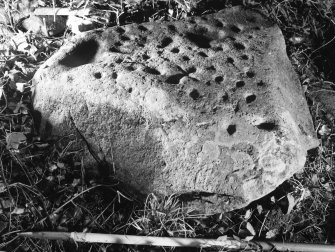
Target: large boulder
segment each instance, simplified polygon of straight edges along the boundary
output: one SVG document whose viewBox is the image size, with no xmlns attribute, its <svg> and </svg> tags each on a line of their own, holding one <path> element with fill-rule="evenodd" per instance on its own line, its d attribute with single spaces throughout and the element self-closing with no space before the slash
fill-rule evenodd
<svg viewBox="0 0 335 252">
<path fill-rule="evenodd" d="M 200 17 L 192 17 L 185 21 L 133 24 L 91 32 L 76 37 L 66 44 L 39 69 L 34 78 L 34 107 L 41 115 L 40 131 L 42 135 L 63 135 L 78 131 L 88 144 L 93 155 L 115 165 L 115 177 L 143 193 L 155 192 L 162 195 L 181 194 L 202 212 L 211 213 L 242 207 L 272 191 L 285 180 L 303 169 L 308 149 L 316 147 L 319 143 L 315 137 L 312 122 L 299 80 L 287 56 L 285 43 L 280 29 L 258 12 L 236 7 L 213 14 Z"/>
</svg>

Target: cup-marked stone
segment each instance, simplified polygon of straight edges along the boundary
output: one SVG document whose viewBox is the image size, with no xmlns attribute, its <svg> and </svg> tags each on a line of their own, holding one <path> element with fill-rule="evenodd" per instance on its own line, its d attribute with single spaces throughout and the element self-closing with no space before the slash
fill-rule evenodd
<svg viewBox="0 0 335 252">
<path fill-rule="evenodd" d="M 280 29 L 258 12 L 237 7 L 201 17 L 192 17 L 185 21 L 134 24 L 86 33 L 76 37 L 66 44 L 39 69 L 34 78 L 34 107 L 42 116 L 40 131 L 42 135 L 63 135 L 74 131 L 73 124 L 94 150 L 99 150 L 107 161 L 115 163 L 117 178 L 143 193 L 180 194 L 200 211 L 208 213 L 224 211 L 244 206 L 270 192 L 285 180 L 303 169 L 308 149 L 316 147 L 319 143 L 315 137 L 312 122 L 299 80 L 287 56 L 285 43 Z"/>
</svg>

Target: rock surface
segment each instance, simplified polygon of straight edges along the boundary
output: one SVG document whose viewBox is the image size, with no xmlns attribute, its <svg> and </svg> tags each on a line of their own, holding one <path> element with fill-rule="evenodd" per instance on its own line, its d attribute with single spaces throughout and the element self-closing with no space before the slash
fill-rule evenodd
<svg viewBox="0 0 335 252">
<path fill-rule="evenodd" d="M 115 173 L 119 179 L 143 193 L 153 192 L 164 195 L 175 193 L 180 194 L 201 212 L 212 213 L 242 207 L 270 192 L 295 173 L 303 170 L 307 150 L 318 145 L 308 108 L 298 79 L 287 56 L 283 37 L 279 28 L 267 20 L 258 12 L 235 7 L 215 14 L 191 18 L 187 21 L 135 24 L 88 33 L 75 38 L 64 46 L 39 69 L 34 78 L 34 108 L 42 114 L 40 132 L 45 135 L 62 135 L 73 132 L 75 127 L 86 140 L 91 149 L 98 150 L 97 156 L 104 156 L 105 160 L 116 165 Z"/>
</svg>

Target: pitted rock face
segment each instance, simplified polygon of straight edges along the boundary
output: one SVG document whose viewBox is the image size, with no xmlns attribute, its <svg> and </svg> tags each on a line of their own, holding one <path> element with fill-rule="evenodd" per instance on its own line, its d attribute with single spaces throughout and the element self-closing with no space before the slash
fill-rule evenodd
<svg viewBox="0 0 335 252">
<path fill-rule="evenodd" d="M 186 21 L 136 24 L 110 28 L 104 31 L 91 32 L 76 38 L 64 46 L 39 69 L 35 77 L 34 107 L 42 114 L 41 133 L 63 135 L 73 131 L 72 122 L 94 149 L 100 150 L 107 161 L 116 163 L 116 176 L 124 182 L 144 193 L 156 192 L 165 195 L 175 193 L 186 195 L 188 200 L 201 211 L 209 213 L 223 211 L 244 206 L 270 192 L 289 177 L 303 169 L 307 150 L 317 146 L 310 115 L 297 77 L 288 59 L 282 34 L 278 27 L 267 20 L 258 12 L 235 7 L 218 13 L 199 17 L 193 17 Z"/>
</svg>

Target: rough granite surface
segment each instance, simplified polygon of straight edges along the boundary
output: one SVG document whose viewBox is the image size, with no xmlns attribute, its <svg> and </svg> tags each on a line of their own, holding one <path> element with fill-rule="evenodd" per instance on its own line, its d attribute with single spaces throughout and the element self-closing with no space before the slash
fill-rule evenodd
<svg viewBox="0 0 335 252">
<path fill-rule="evenodd" d="M 115 175 L 120 180 L 144 194 L 154 192 L 161 195 L 180 194 L 184 200 L 201 212 L 209 213 L 220 212 L 241 207 L 269 193 L 285 180 L 304 168 L 307 150 L 318 145 L 306 101 L 297 76 L 287 56 L 285 43 L 280 29 L 256 11 L 235 7 L 217 13 L 199 17 L 192 17 L 185 21 L 133 24 L 91 32 L 75 37 L 65 45 L 40 68 L 34 78 L 34 107 L 41 115 L 40 131 L 43 136 L 62 135 L 77 131 L 84 137 L 95 155 L 115 165 Z"/>
</svg>

